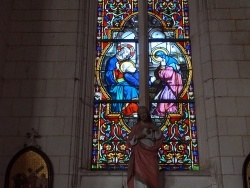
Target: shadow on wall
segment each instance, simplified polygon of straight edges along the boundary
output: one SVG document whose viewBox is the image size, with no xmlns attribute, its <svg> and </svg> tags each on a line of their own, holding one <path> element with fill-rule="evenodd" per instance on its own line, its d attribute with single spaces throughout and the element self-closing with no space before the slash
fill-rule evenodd
<svg viewBox="0 0 250 188">
<path fill-rule="evenodd" d="M 243 187 L 246 188 L 250 188 L 250 153 L 246 158 L 244 162 L 242 171 L 243 183 Z"/>
<path fill-rule="evenodd" d="M 0 99 L 0 163 L 1 168 L 0 175 L 0 187 L 4 187 L 4 183 L 5 171 L 12 157 L 27 144 L 27 134 L 33 130 L 37 131 L 40 136 L 37 140 L 37 144 L 41 147 L 44 152 L 47 153 L 47 134 L 48 136 L 57 122 L 63 129 L 64 125 L 64 120 L 54 119 L 56 107 L 57 97 L 64 97 L 56 92 L 54 88 L 59 89 L 54 85 L 59 85 L 53 80 L 61 73 L 59 68 L 55 73 L 55 67 L 60 67 L 59 63 L 65 60 L 65 48 L 58 47 L 59 40 L 63 41 L 63 36 L 60 35 L 61 29 L 61 23 L 56 8 L 52 6 L 52 1 L 24 1 L 16 0 L 10 1 L 4 0 L 0 0 L 1 10 L 1 20 L 0 25 L 1 29 L 0 50 L 1 54 L 0 74 L 1 78 L 0 83 L 1 98 Z"/>
</svg>

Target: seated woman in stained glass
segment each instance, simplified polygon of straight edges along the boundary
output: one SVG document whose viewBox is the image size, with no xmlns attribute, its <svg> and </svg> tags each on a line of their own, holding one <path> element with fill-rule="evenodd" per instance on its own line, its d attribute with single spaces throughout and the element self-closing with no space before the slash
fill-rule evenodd
<svg viewBox="0 0 250 188">
<path fill-rule="evenodd" d="M 108 60 L 106 64 L 105 75 L 107 86 L 108 93 L 110 94 L 112 100 L 134 100 L 138 99 L 139 93 L 138 89 L 139 83 L 139 73 L 136 69 L 133 62 L 128 60 L 131 56 L 132 54 L 131 46 L 125 46 L 112 57 Z M 129 106 L 124 103 L 118 101 L 116 102 L 111 104 L 111 111 L 115 113 L 121 113 L 123 109 L 123 114 L 128 116 L 134 113 L 133 112 L 138 110 L 133 108 L 135 108 L 134 103 L 133 106 L 132 111 L 130 110 L 124 110 Z"/>
</svg>

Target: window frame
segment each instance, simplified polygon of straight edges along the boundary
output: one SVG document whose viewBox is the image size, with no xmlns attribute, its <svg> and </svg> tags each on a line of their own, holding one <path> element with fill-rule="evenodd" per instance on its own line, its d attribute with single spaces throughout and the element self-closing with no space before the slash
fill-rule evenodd
<svg viewBox="0 0 250 188">
<path fill-rule="evenodd" d="M 165 171 L 165 173 L 173 175 L 185 175 L 190 174 L 195 175 L 199 175 L 209 174 L 208 165 L 208 153 L 202 147 L 207 144 L 207 137 L 206 128 L 205 113 L 203 113 L 205 108 L 204 104 L 203 97 L 202 85 L 200 78 L 202 78 L 201 71 L 195 71 L 193 75 L 193 81 L 195 85 L 195 93 L 196 97 L 195 100 L 195 104 L 202 104 L 200 105 L 196 105 L 197 113 L 196 113 L 198 128 L 198 142 L 199 146 L 200 169 L 202 170 L 196 171 Z M 84 38 L 88 41 L 85 45 L 84 62 L 82 67 L 85 74 L 95 70 L 91 63 L 85 63 L 88 62 L 93 62 L 95 58 L 95 44 L 96 39 L 93 31 L 95 31 L 95 27 L 96 13 L 95 11 L 89 11 L 92 9 L 88 9 L 85 14 L 89 13 L 86 23 L 88 23 L 90 27 L 85 29 L 85 33 L 87 36 L 91 36 L 90 38 L 86 37 Z M 92 118 L 84 118 L 83 125 L 83 131 L 82 156 L 82 165 L 81 165 L 83 172 L 87 172 L 91 174 L 100 173 L 103 175 L 108 174 L 105 172 L 99 171 L 95 172 L 90 170 L 91 158 L 92 130 L 91 132 L 92 124 Z M 93 102 L 92 98 L 94 93 L 93 88 L 86 84 L 83 88 L 83 117 L 93 117 L 92 108 Z M 200 49 L 198 48 L 199 44 L 199 36 L 192 36 L 192 29 L 191 28 L 190 40 L 192 40 L 192 47 L 193 51 L 192 56 L 192 64 L 195 70 L 201 70 L 201 66 L 199 63 L 199 57 Z M 190 23 L 192 28 L 195 22 L 197 22 L 197 18 L 194 14 L 190 13 Z M 124 172 L 114 171 L 107 173 L 114 175 L 124 175 Z M 85 83 L 93 83 L 93 79 L 89 76 L 84 78 L 87 80 Z M 90 1 L 89 3 L 91 7 L 95 7 L 96 1 Z M 193 6 L 196 2 L 191 0 L 192 3 L 188 3 L 190 8 L 193 3 Z M 88 152 L 88 155 L 83 154 Z M 195 30 L 193 33 L 197 34 Z M 197 54 L 194 53 L 197 51 Z"/>
</svg>

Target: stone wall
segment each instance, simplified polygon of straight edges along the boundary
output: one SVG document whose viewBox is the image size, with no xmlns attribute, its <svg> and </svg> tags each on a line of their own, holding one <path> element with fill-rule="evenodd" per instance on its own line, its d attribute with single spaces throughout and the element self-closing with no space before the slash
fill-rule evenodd
<svg viewBox="0 0 250 188">
<path fill-rule="evenodd" d="M 3 85 L 4 81 L 3 70 L 4 68 L 6 55 L 8 47 L 8 39 L 11 23 L 10 19 L 12 11 L 12 1 L 10 0 L 0 0 L 0 93 L 2 96 L 3 90 Z M 0 187 L 3 187 L 4 177 L 5 172 L 6 168 L 5 168 L 9 158 L 4 156 L 4 150 L 8 150 L 9 148 L 5 149 L 5 145 L 4 147 L 6 141 L 5 137 L 5 133 L 6 129 L 0 128 L 0 179 Z M 0 99 L 0 105 L 3 106 L 3 104 L 6 108 L 8 106 L 4 100 Z M 2 119 L 1 117 L 5 116 L 4 113 L 4 108 L 2 108 L 0 114 L 0 119 Z M 7 129 L 14 129 L 14 127 L 10 127 Z M 0 126 L 1 128 L 2 126 L 2 122 Z"/>
<path fill-rule="evenodd" d="M 92 138 L 89 133 L 91 122 L 90 116 L 92 84 L 89 74 L 93 69 L 88 63 L 93 59 L 95 23 L 94 1 L 65 0 L 0 0 L 1 8 L 0 17 L 1 21 L 0 50 L 0 95 L 0 187 L 3 187 L 5 170 L 9 162 L 16 152 L 23 148 L 26 139 L 25 135 L 33 128 L 42 136 L 36 140 L 52 161 L 55 175 L 54 188 L 72 187 L 105 188 L 122 187 L 127 173 L 115 172 L 94 172 L 88 171 L 89 147 L 89 139 L 82 139 L 82 132 L 85 138 Z M 241 171 L 244 159 L 250 152 L 250 17 L 250 0 L 190 0 L 190 17 L 196 103 L 201 170 L 197 172 L 164 172 L 164 181 L 165 187 L 172 188 L 204 188 L 231 188 L 242 187 Z"/>
<path fill-rule="evenodd" d="M 11 24 L 10 20 L 12 9 L 12 0 L 0 0 L 0 77 L 1 75 L 0 84 L 0 92 L 2 92 L 3 75 L 2 77 L 4 67 L 5 57 L 6 57 L 5 55 L 7 51 L 8 39 L 8 35 L 10 28 Z"/>
<path fill-rule="evenodd" d="M 0 26 L 9 26 L 8 32 L 1 33 L 1 47 L 9 46 L 5 53 L 5 58 L 0 108 L 0 158 L 1 174 L 0 187 L 3 187 L 3 182 L 4 172 L 8 163 L 15 153 L 22 149 L 26 139 L 25 135 L 33 128 L 40 134 L 41 138 L 37 139 L 38 143 L 51 160 L 54 168 L 54 187 L 69 187 L 77 183 L 72 178 L 76 173 L 75 169 L 78 165 L 78 157 L 79 145 L 75 146 L 76 140 L 79 142 L 79 118 L 79 114 L 75 111 L 78 107 L 79 94 L 78 90 L 79 82 L 79 52 L 80 48 L 79 41 L 79 32 L 80 24 L 79 19 L 80 1 L 76 0 L 61 0 L 57 1 L 53 0 L 13 0 L 12 9 L 9 8 L 1 12 L 2 19 L 5 20 L 10 17 L 11 21 L 7 21 Z M 7 42 L 2 40 L 2 38 L 8 38 Z M 7 2 L 2 0 L 1 5 Z M 10 15 L 9 10 L 12 11 Z"/>
<path fill-rule="evenodd" d="M 242 187 L 242 168 L 244 159 L 250 152 L 250 144 L 249 119 L 250 111 L 249 107 L 250 103 L 250 95 L 249 91 L 250 85 L 249 75 L 250 71 L 250 57 L 248 52 L 250 48 L 250 2 L 245 0 L 239 1 L 227 1 L 223 0 L 217 1 L 207 1 L 208 13 L 208 33 L 209 45 L 202 52 L 204 58 L 202 58 L 204 90 L 207 127 L 208 131 L 209 153 L 217 186 L 227 188 Z M 202 39 L 201 43 L 208 41 Z M 210 54 L 209 56 L 204 54 Z"/>
</svg>

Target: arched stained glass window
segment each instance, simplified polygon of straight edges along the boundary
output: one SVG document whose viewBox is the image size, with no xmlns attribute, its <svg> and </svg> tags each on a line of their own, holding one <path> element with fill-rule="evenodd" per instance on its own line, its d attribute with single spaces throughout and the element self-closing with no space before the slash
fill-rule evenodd
<svg viewBox="0 0 250 188">
<path fill-rule="evenodd" d="M 199 170 L 199 161 L 197 141 L 197 133 L 192 75 L 191 50 L 191 42 L 189 36 L 189 9 L 187 0 L 147 0 L 147 21 L 148 39 L 147 43 L 149 56 L 147 62 L 141 62 L 139 51 L 139 31 L 141 28 L 139 26 L 138 11 L 140 11 L 140 7 L 138 7 L 138 0 L 98 0 L 97 11 L 97 36 L 96 51 L 94 93 L 92 148 L 92 170 L 119 170 L 126 169 L 130 155 L 130 151 L 126 146 L 126 139 L 131 129 L 137 120 L 137 110 L 140 103 L 139 98 L 142 94 L 139 88 L 142 80 L 147 80 L 145 85 L 149 103 L 151 115 L 154 122 L 164 132 L 165 142 L 159 150 L 159 166 L 160 170 Z M 143 65 L 148 68 L 139 71 L 139 67 Z M 142 71 L 146 71 L 147 77 L 143 76 Z"/>
</svg>

